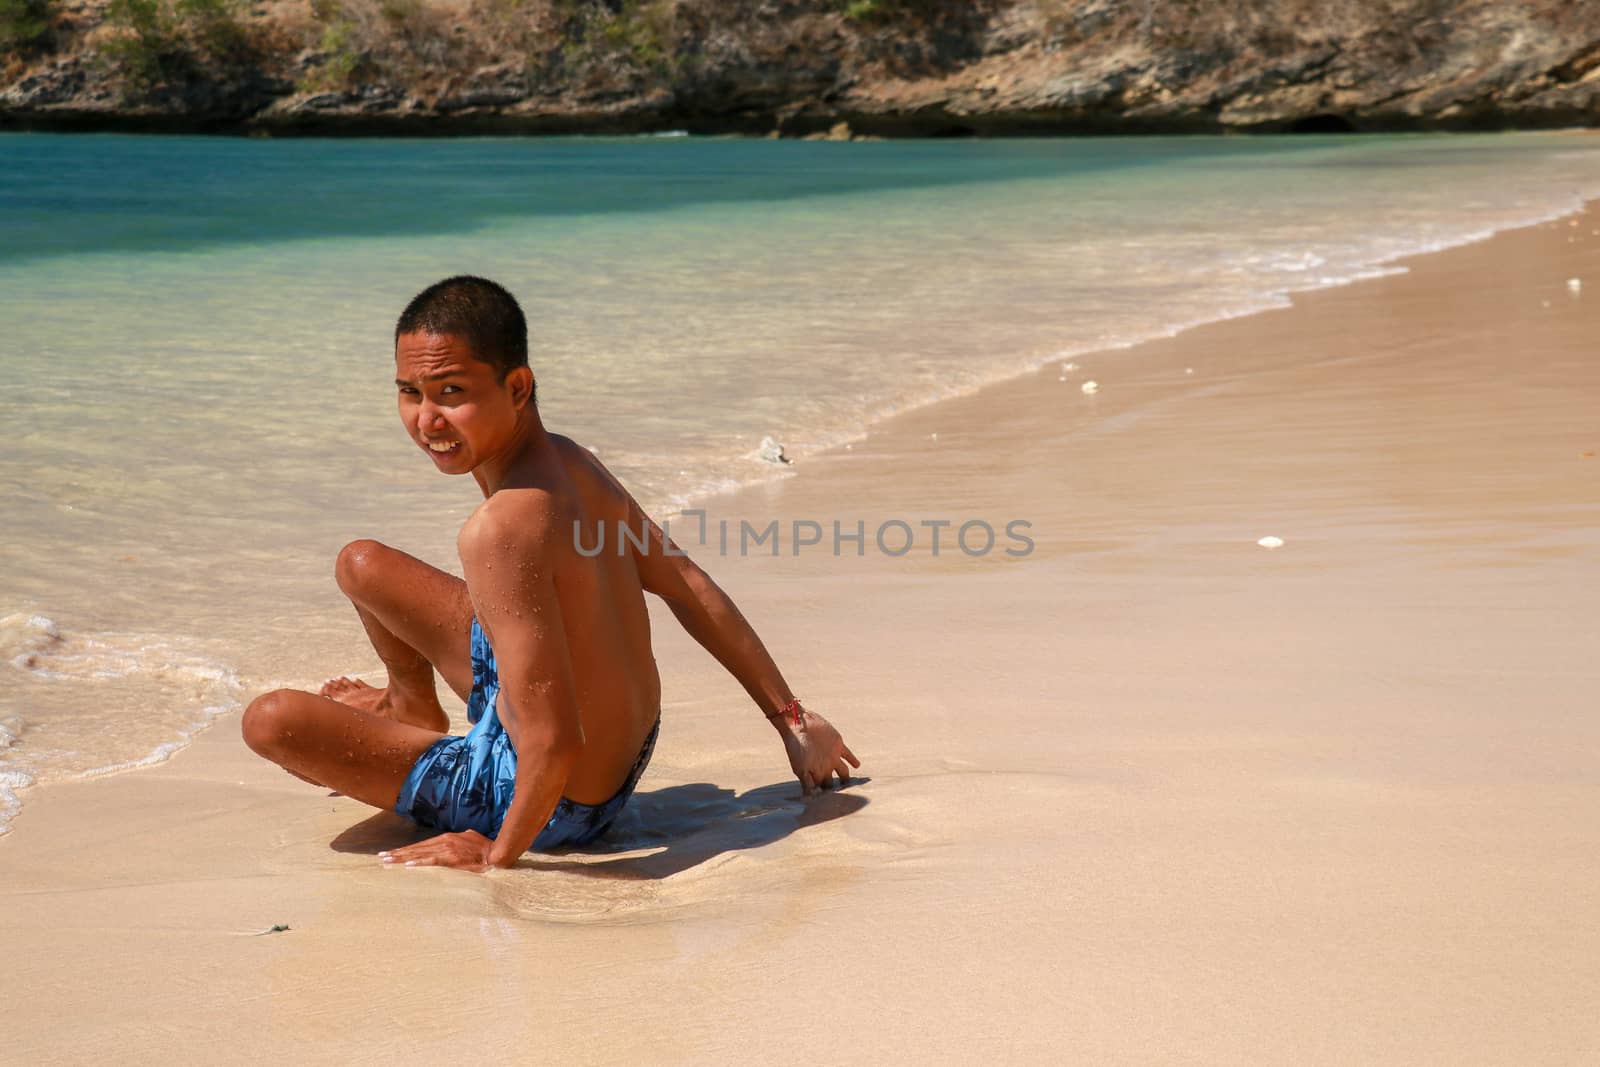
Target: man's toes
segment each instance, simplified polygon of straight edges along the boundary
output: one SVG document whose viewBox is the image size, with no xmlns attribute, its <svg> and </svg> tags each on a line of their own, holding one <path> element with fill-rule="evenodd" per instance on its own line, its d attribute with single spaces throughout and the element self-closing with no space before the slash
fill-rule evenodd
<svg viewBox="0 0 1600 1067">
<path fill-rule="evenodd" d="M 320 694 L 328 698 L 343 701 L 363 690 L 371 688 L 364 683 L 346 676 L 342 676 L 326 682 Z"/>
</svg>

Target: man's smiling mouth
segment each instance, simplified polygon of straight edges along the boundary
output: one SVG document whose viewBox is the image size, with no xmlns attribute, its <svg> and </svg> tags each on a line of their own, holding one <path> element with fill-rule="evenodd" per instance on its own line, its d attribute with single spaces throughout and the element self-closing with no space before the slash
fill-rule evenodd
<svg viewBox="0 0 1600 1067">
<path fill-rule="evenodd" d="M 456 449 L 459 443 L 446 441 L 430 441 L 424 442 L 426 447 L 431 451 L 435 453 L 447 453 Z"/>
</svg>

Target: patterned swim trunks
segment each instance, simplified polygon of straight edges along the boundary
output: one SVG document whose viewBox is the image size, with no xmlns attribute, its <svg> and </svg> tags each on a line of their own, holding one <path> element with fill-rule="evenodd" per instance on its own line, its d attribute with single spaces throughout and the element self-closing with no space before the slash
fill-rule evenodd
<svg viewBox="0 0 1600 1067">
<path fill-rule="evenodd" d="M 475 617 L 470 628 L 473 687 L 466 707 L 471 728 L 466 735 L 441 737 L 418 758 L 401 788 L 394 810 L 423 826 L 453 832 L 473 829 L 491 838 L 497 837 L 512 799 L 518 757 L 495 711 L 499 685 L 493 650 Z M 595 806 L 561 798 L 549 820 L 530 847 L 532 851 L 587 844 L 602 834 L 622 811 L 650 760 L 660 727 L 659 716 L 621 787 L 611 798 Z"/>
</svg>

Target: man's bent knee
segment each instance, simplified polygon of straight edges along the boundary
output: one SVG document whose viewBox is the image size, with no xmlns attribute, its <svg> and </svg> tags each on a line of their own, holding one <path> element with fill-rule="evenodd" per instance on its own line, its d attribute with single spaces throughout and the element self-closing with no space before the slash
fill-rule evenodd
<svg viewBox="0 0 1600 1067">
<path fill-rule="evenodd" d="M 345 545 L 337 555 L 335 567 L 335 577 L 339 588 L 349 596 L 353 596 L 375 578 L 381 556 L 394 551 L 378 541 L 370 539 L 360 539 Z"/>
<path fill-rule="evenodd" d="M 287 749 L 294 730 L 294 714 L 288 697 L 294 691 L 281 689 L 257 696 L 246 708 L 241 721 L 241 731 L 245 742 L 251 750 L 277 763 L 279 755 Z"/>
</svg>

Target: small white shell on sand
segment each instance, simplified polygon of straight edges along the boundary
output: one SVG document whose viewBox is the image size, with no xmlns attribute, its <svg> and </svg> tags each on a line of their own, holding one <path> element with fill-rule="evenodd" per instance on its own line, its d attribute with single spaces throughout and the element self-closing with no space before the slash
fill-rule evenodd
<svg viewBox="0 0 1600 1067">
<path fill-rule="evenodd" d="M 1184 371 L 1185 375 L 1193 375 L 1195 370 L 1191 367 L 1186 367 Z"/>
<path fill-rule="evenodd" d="M 1256 543 L 1263 548 L 1273 549 L 1281 547 L 1285 544 L 1284 540 L 1278 537 L 1269 535 L 1261 538 Z"/>
<path fill-rule="evenodd" d="M 770 436 L 766 436 L 762 440 L 757 454 L 761 460 L 771 463 L 785 465 L 793 463 L 785 454 L 783 445 Z"/>
<path fill-rule="evenodd" d="M 933 432 L 930 434 L 930 438 L 935 441 L 937 441 L 939 436 L 937 432 Z"/>
<path fill-rule="evenodd" d="M 1065 362 L 1060 365 L 1060 369 L 1062 373 L 1069 373 L 1079 369 L 1079 365 L 1074 362 Z"/>
<path fill-rule="evenodd" d="M 1095 381 L 1091 380 L 1084 383 L 1081 387 L 1082 392 L 1086 394 L 1093 394 L 1099 391 L 1099 384 Z"/>
<path fill-rule="evenodd" d="M 1582 286 L 1582 280 L 1576 277 L 1567 279 L 1566 285 L 1569 291 L 1575 294 L 1581 292 Z"/>
</svg>

